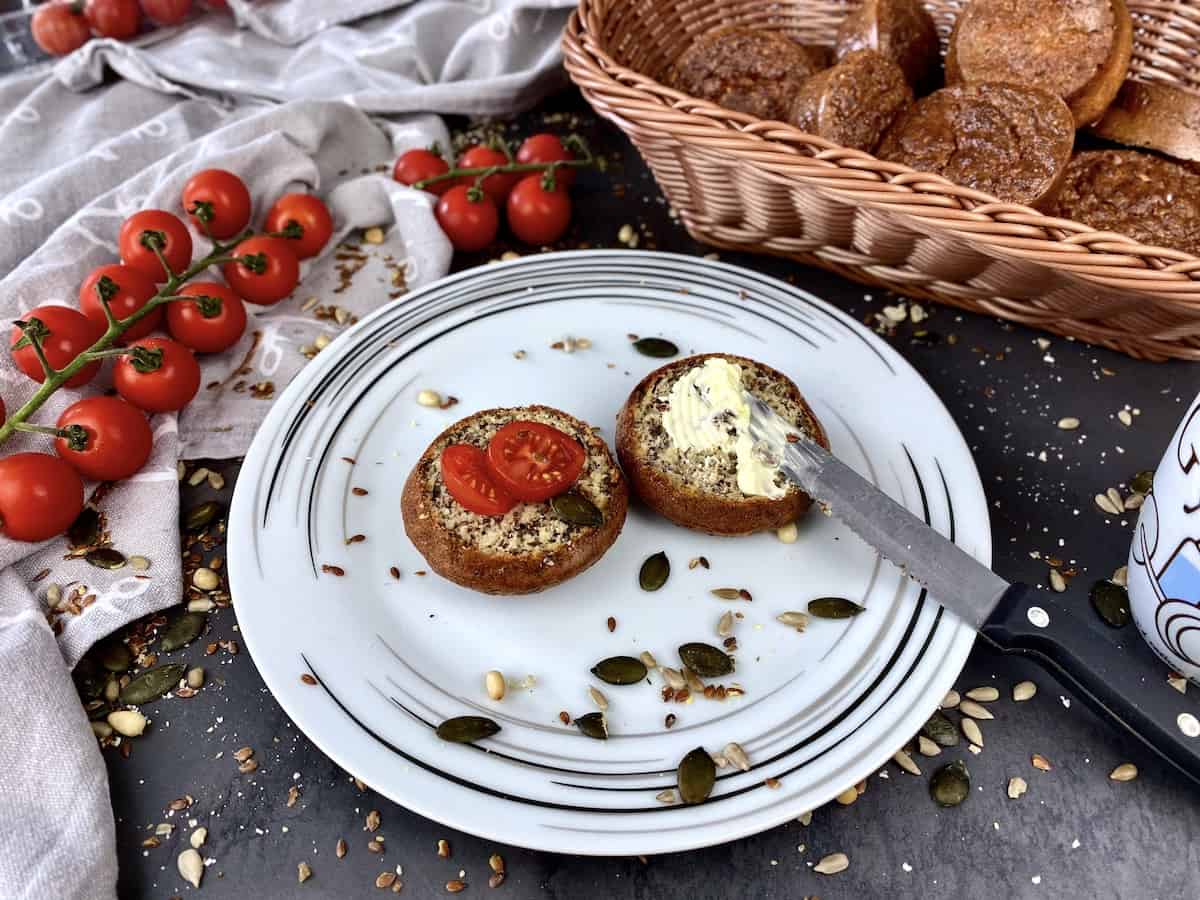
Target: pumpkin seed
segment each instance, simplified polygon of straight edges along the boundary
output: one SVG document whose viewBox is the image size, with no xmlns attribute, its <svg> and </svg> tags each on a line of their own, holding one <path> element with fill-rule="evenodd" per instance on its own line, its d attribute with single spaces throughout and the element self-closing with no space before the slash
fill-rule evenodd
<svg viewBox="0 0 1200 900">
<path fill-rule="evenodd" d="M 606 720 L 602 712 L 592 712 L 576 718 L 574 723 L 584 735 L 594 739 L 606 740 L 608 736 Z"/>
<path fill-rule="evenodd" d="M 184 647 L 200 635 L 204 629 L 207 619 L 203 614 L 196 612 L 185 612 L 174 619 L 165 630 L 160 638 L 159 647 L 161 651 L 168 652 Z"/>
<path fill-rule="evenodd" d="M 966 696 L 972 700 L 982 702 L 992 702 L 999 699 L 999 691 L 996 687 L 990 686 L 983 686 L 967 691 Z"/>
<path fill-rule="evenodd" d="M 848 856 L 841 852 L 827 855 L 820 860 L 813 868 L 814 872 L 825 875 L 834 875 L 846 870 L 849 866 Z"/>
<path fill-rule="evenodd" d="M 136 676 L 120 691 L 119 698 L 122 703 L 133 705 L 143 704 L 157 699 L 172 689 L 185 674 L 186 666 L 182 664 L 169 664 L 145 671 Z"/>
<path fill-rule="evenodd" d="M 1101 580 L 1094 584 L 1089 594 L 1089 598 L 1094 608 L 1104 622 L 1112 628 L 1121 628 L 1128 624 L 1131 617 L 1128 593 L 1127 589 L 1108 580 Z"/>
<path fill-rule="evenodd" d="M 655 591 L 661 588 L 666 582 L 670 573 L 670 564 L 665 552 L 659 552 L 647 558 L 641 567 L 639 574 L 639 583 L 643 590 L 650 591 Z"/>
<path fill-rule="evenodd" d="M 184 524 L 186 529 L 190 531 L 200 530 L 210 524 L 217 516 L 220 510 L 220 505 L 214 501 L 207 501 L 189 509 L 185 517 Z"/>
<path fill-rule="evenodd" d="M 643 355 L 655 358 L 669 358 L 679 355 L 679 348 L 672 342 L 661 338 L 647 337 L 633 342 L 634 349 Z"/>
<path fill-rule="evenodd" d="M 1134 491 L 1141 494 L 1148 494 L 1152 490 L 1155 471 L 1151 470 L 1144 470 L 1135 474 L 1129 483 L 1129 487 Z"/>
<path fill-rule="evenodd" d="M 813 616 L 826 619 L 844 619 L 853 617 L 864 611 L 865 607 L 845 598 L 837 597 L 822 597 L 809 602 L 807 611 Z"/>
<path fill-rule="evenodd" d="M 711 756 L 701 747 L 696 747 L 685 755 L 678 766 L 677 775 L 680 796 L 685 804 L 698 804 L 707 799 L 715 785 L 716 768 Z"/>
<path fill-rule="evenodd" d="M 959 759 L 942 767 L 935 772 L 930 783 L 930 792 L 935 802 L 944 807 L 954 807 L 963 802 L 969 794 L 970 786 L 970 777 L 965 763 Z"/>
<path fill-rule="evenodd" d="M 679 646 L 678 653 L 680 658 L 686 666 L 702 677 L 718 677 L 731 673 L 734 669 L 734 659 L 719 649 L 710 645 L 698 642 L 692 642 Z"/>
<path fill-rule="evenodd" d="M 1037 685 L 1031 681 L 1022 681 L 1013 687 L 1012 695 L 1014 702 L 1023 702 L 1032 698 L 1037 692 Z"/>
<path fill-rule="evenodd" d="M 1009 781 L 1007 787 L 1007 796 L 1011 799 L 1017 799 L 1027 791 L 1028 787 L 1027 782 L 1022 778 L 1018 776 L 1013 776 Z"/>
<path fill-rule="evenodd" d="M 89 506 L 83 509 L 69 528 L 67 534 L 69 546 L 73 549 L 90 547 L 96 543 L 100 536 L 102 528 L 102 516 L 96 508 Z"/>
<path fill-rule="evenodd" d="M 995 716 L 986 708 L 972 700 L 964 699 L 959 706 L 959 711 L 966 716 L 979 720 L 991 720 Z"/>
<path fill-rule="evenodd" d="M 478 716 L 461 716 L 447 719 L 436 728 L 436 735 L 442 740 L 455 743 L 469 743 L 489 737 L 498 733 L 501 729 L 497 723 L 489 718 Z"/>
<path fill-rule="evenodd" d="M 609 684 L 616 685 L 626 685 L 638 683 L 647 677 L 647 668 L 640 659 L 627 656 L 615 656 L 600 661 L 590 670 L 596 677 Z"/>
<path fill-rule="evenodd" d="M 979 747 L 984 746 L 983 736 L 978 724 L 973 718 L 965 717 L 960 722 L 961 730 L 966 738 L 973 744 Z"/>
<path fill-rule="evenodd" d="M 105 670 L 115 673 L 125 672 L 130 666 L 132 662 L 132 654 L 125 643 L 115 638 L 101 642 L 96 653 L 96 659 Z"/>
<path fill-rule="evenodd" d="M 575 492 L 568 492 L 554 497 L 551 501 L 551 506 L 555 514 L 562 520 L 570 524 L 585 527 L 597 527 L 603 524 L 604 518 L 600 510 L 587 498 Z"/>
<path fill-rule="evenodd" d="M 940 712 L 935 712 L 921 728 L 921 733 L 942 747 L 951 747 L 956 745 L 959 740 L 958 730 L 948 718 Z"/>
<path fill-rule="evenodd" d="M 87 562 L 98 568 L 113 570 L 123 568 L 126 564 L 126 559 L 124 555 L 112 548 L 96 548 L 87 552 L 85 558 Z"/>
</svg>

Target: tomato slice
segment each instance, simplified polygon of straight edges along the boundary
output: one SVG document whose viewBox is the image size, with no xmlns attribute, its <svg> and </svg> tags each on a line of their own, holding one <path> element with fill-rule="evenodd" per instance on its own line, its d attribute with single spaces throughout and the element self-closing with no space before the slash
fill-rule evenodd
<svg viewBox="0 0 1200 900">
<path fill-rule="evenodd" d="M 502 516 L 515 505 L 515 501 L 505 489 L 498 484 L 489 470 L 484 452 L 474 445 L 454 444 L 446 447 L 441 455 L 441 468 L 443 479 L 452 497 L 462 506 L 472 512 L 487 516 Z"/>
<path fill-rule="evenodd" d="M 570 436 L 551 426 L 530 421 L 518 420 L 502 427 L 490 441 L 487 453 L 488 467 L 500 485 L 516 498 L 531 502 L 542 501 L 566 492 L 580 476 L 586 456 L 583 447 Z"/>
</svg>

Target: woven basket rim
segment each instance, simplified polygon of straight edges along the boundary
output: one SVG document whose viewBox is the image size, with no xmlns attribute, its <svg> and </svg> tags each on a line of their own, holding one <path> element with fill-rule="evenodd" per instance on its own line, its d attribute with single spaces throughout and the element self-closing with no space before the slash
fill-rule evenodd
<svg viewBox="0 0 1200 900">
<path fill-rule="evenodd" d="M 1200 315 L 1200 257 L 1177 249 L 1144 244 L 1119 233 L 1098 231 L 1080 222 L 1050 216 L 1029 207 L 1000 201 L 984 193 L 898 163 L 884 161 L 866 152 L 842 147 L 783 122 L 762 120 L 689 96 L 615 60 L 585 21 L 594 17 L 595 0 L 580 0 L 563 33 L 564 62 L 573 81 L 582 88 L 604 88 L 621 110 L 608 113 L 629 129 L 636 129 L 640 117 L 671 120 L 659 123 L 679 137 L 712 141 L 713 146 L 692 146 L 693 152 L 732 155 L 787 182 L 801 181 L 849 200 L 963 237 L 989 255 L 1021 260 L 1033 259 L 1109 289 L 1156 293 L 1182 312 Z"/>
</svg>

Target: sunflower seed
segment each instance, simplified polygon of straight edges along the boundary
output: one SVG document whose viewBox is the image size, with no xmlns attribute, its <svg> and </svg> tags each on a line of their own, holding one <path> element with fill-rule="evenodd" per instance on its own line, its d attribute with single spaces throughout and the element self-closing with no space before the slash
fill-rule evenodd
<svg viewBox="0 0 1200 900">
<path fill-rule="evenodd" d="M 656 795 L 656 800 L 661 803 L 668 804 L 673 804 L 677 802 L 677 796 L 674 789 L 667 789 L 660 792 Z"/>
<path fill-rule="evenodd" d="M 1007 796 L 1011 799 L 1017 799 L 1027 791 L 1027 782 L 1019 776 L 1011 777 L 1007 786 Z"/>
<path fill-rule="evenodd" d="M 348 849 L 345 840 L 341 838 L 339 838 L 335 846 L 335 854 L 338 859 L 344 858 Z"/>
<path fill-rule="evenodd" d="M 834 875 L 846 870 L 849 866 L 849 861 L 847 855 L 839 852 L 824 856 L 813 868 L 814 872 L 825 875 Z"/>
<path fill-rule="evenodd" d="M 1145 495 L 1138 493 L 1133 493 L 1124 499 L 1123 508 L 1130 511 L 1139 509 L 1144 505 L 1145 499 Z"/>
<path fill-rule="evenodd" d="M 143 733 L 148 722 L 147 718 L 141 713 L 135 710 L 117 710 L 108 714 L 105 721 L 119 734 L 126 737 L 134 737 L 139 736 Z"/>
<path fill-rule="evenodd" d="M 1123 763 L 1112 770 L 1109 777 L 1112 780 L 1120 782 L 1126 782 L 1134 780 L 1138 774 L 1138 770 L 1135 764 L 1129 763 Z"/>
<path fill-rule="evenodd" d="M 662 667 L 660 671 L 668 686 L 674 690 L 680 690 L 686 687 L 686 681 L 682 673 L 675 669 L 670 667 Z"/>
<path fill-rule="evenodd" d="M 1013 687 L 1012 696 L 1014 702 L 1021 702 L 1026 701 L 1034 697 L 1037 691 L 1037 686 L 1031 681 L 1021 681 Z"/>
<path fill-rule="evenodd" d="M 803 612 L 795 611 L 788 611 L 781 614 L 776 617 L 777 621 L 800 632 L 804 631 L 809 621 L 809 616 Z"/>
<path fill-rule="evenodd" d="M 486 673 L 485 678 L 485 690 L 490 699 L 495 700 L 499 700 L 503 698 L 505 694 L 506 683 L 503 674 L 497 670 L 491 670 Z"/>
<path fill-rule="evenodd" d="M 195 888 L 199 888 L 204 872 L 204 862 L 196 848 L 189 848 L 180 853 L 177 859 L 177 867 L 181 876 Z"/>
<path fill-rule="evenodd" d="M 859 793 L 855 786 L 851 786 L 836 796 L 835 801 L 841 805 L 847 806 L 853 804 L 858 799 Z"/>
<path fill-rule="evenodd" d="M 461 716 L 451 718 L 441 723 L 436 730 L 437 736 L 443 740 L 456 743 L 469 743 L 489 737 L 501 731 L 499 724 L 489 718 L 477 716 Z"/>
<path fill-rule="evenodd" d="M 379 889 L 386 889 L 392 887 L 397 877 L 395 873 L 391 871 L 384 871 L 379 874 L 375 880 L 375 886 Z"/>
<path fill-rule="evenodd" d="M 551 501 L 551 507 L 558 518 L 570 524 L 582 527 L 597 527 L 603 524 L 604 518 L 598 507 L 585 497 L 575 492 L 568 492 L 554 497 Z"/>
<path fill-rule="evenodd" d="M 798 526 L 794 521 L 781 527 L 776 530 L 776 536 L 779 541 L 785 544 L 790 544 L 795 543 L 798 539 Z"/>
<path fill-rule="evenodd" d="M 1057 421 L 1057 427 L 1062 430 L 1073 430 L 1078 429 L 1081 423 L 1079 419 L 1075 417 L 1064 417 Z"/>
<path fill-rule="evenodd" d="M 1186 693 L 1187 683 L 1187 678 L 1172 672 L 1167 674 L 1167 681 L 1168 685 L 1177 691 L 1182 694 Z"/>
<path fill-rule="evenodd" d="M 672 342 L 661 338 L 647 337 L 634 341 L 633 346 L 635 350 L 643 355 L 655 358 L 670 358 L 679 354 L 679 348 Z"/>
<path fill-rule="evenodd" d="M 941 747 L 934 741 L 922 734 L 917 736 L 918 748 L 918 752 L 927 757 L 938 756 L 941 752 Z"/>
<path fill-rule="evenodd" d="M 184 675 L 186 668 L 183 664 L 170 664 L 142 672 L 128 683 L 121 691 L 119 696 L 122 703 L 133 705 L 143 704 L 159 698 L 172 689 Z"/>
<path fill-rule="evenodd" d="M 963 802 L 969 794 L 970 786 L 970 777 L 965 763 L 959 759 L 942 767 L 934 773 L 930 783 L 930 792 L 935 802 L 944 807 L 951 807 L 956 806 Z"/>
<path fill-rule="evenodd" d="M 893 760 L 901 769 L 913 775 L 920 776 L 921 772 L 920 768 L 908 753 L 901 749 L 896 752 L 893 756 Z"/>
<path fill-rule="evenodd" d="M 960 727 L 964 735 L 971 743 L 981 747 L 984 745 L 982 733 L 976 721 L 972 718 L 968 717 L 964 717 L 960 722 Z"/>
<path fill-rule="evenodd" d="M 639 658 L 648 670 L 654 669 L 658 668 L 656 659 L 650 651 L 642 651 L 639 656 Z"/>
<path fill-rule="evenodd" d="M 972 700 L 964 699 L 959 706 L 959 711 L 965 715 L 978 720 L 990 720 L 995 717 L 987 708 Z"/>
<path fill-rule="evenodd" d="M 187 482 L 189 486 L 195 487 L 199 485 L 207 479 L 209 471 L 206 467 L 198 467 L 191 475 L 188 479 Z"/>
<path fill-rule="evenodd" d="M 678 653 L 681 661 L 698 675 L 704 677 L 718 677 L 734 672 L 734 659 L 719 649 L 710 645 L 698 642 L 691 642 L 678 647 Z"/>
<path fill-rule="evenodd" d="M 207 621 L 205 616 L 196 612 L 186 612 L 177 616 L 165 629 L 159 641 L 159 647 L 164 653 L 184 647 L 201 634 Z"/>
<path fill-rule="evenodd" d="M 1089 593 L 1089 598 L 1093 607 L 1102 620 L 1112 628 L 1121 628 L 1128 624 L 1131 618 L 1129 598 L 1127 589 L 1110 581 L 1101 580 L 1095 583 Z"/>
<path fill-rule="evenodd" d="M 972 700 L 982 702 L 992 702 L 998 700 L 1000 695 L 998 689 L 993 686 L 982 686 L 967 691 L 966 697 Z"/>
<path fill-rule="evenodd" d="M 1150 493 L 1153 486 L 1154 470 L 1144 470 L 1135 474 L 1131 479 L 1129 483 L 1131 490 L 1144 495 Z"/>
<path fill-rule="evenodd" d="M 1115 570 L 1110 580 L 1115 584 L 1119 585 L 1122 587 L 1127 587 L 1128 579 L 1128 570 L 1127 566 L 1122 566 Z"/>
<path fill-rule="evenodd" d="M 126 559 L 124 555 L 112 548 L 95 548 L 87 552 L 84 559 L 94 567 L 112 570 L 123 568 L 126 564 Z"/>
<path fill-rule="evenodd" d="M 727 637 L 732 634 L 734 622 L 732 611 L 725 611 L 719 619 L 717 626 L 717 634 L 722 637 Z"/>
<path fill-rule="evenodd" d="M 589 686 L 588 690 L 589 696 L 593 703 L 602 711 L 607 711 L 608 707 L 608 703 L 607 699 L 603 693 L 594 687 Z"/>
<path fill-rule="evenodd" d="M 957 707 L 960 701 L 960 696 L 958 692 L 954 690 L 950 690 L 944 697 L 940 704 L 940 708 L 945 709 L 949 709 Z"/>
<path fill-rule="evenodd" d="M 1122 505 L 1114 504 L 1107 494 L 1103 493 L 1097 493 L 1094 498 L 1095 505 L 1105 512 L 1111 515 L 1119 515 Z"/>
<path fill-rule="evenodd" d="M 744 772 L 750 770 L 750 764 L 747 756 L 743 748 L 737 742 L 730 742 L 724 748 L 721 755 L 731 764 L 735 766 Z"/>
<path fill-rule="evenodd" d="M 627 656 L 615 656 L 602 660 L 589 670 L 598 678 L 606 683 L 614 685 L 626 685 L 638 683 L 646 678 L 647 672 L 646 667 L 640 659 Z"/>
<path fill-rule="evenodd" d="M 959 740 L 958 730 L 950 720 L 940 712 L 935 712 L 921 728 L 921 733 L 942 747 L 951 747 L 956 745 Z"/>
<path fill-rule="evenodd" d="M 865 607 L 845 598 L 837 597 L 822 597 L 809 602 L 807 607 L 810 614 L 819 618 L 830 619 L 844 619 L 853 617 L 864 611 Z"/>
<path fill-rule="evenodd" d="M 685 682 L 686 688 L 693 693 L 700 694 L 705 692 L 706 688 L 695 671 L 684 665 L 682 672 Z"/>
<path fill-rule="evenodd" d="M 254 751 L 252 747 L 244 746 L 237 750 L 232 754 L 234 759 L 239 762 L 243 762 L 253 757 Z"/>
<path fill-rule="evenodd" d="M 729 588 L 718 588 L 710 591 L 711 594 L 718 599 L 732 601 L 742 599 L 745 592 L 741 589 Z"/>
<path fill-rule="evenodd" d="M 574 723 L 584 735 L 597 740 L 606 740 L 608 736 L 607 724 L 603 712 L 592 712 L 576 718 Z"/>
<path fill-rule="evenodd" d="M 715 765 L 709 754 L 701 747 L 696 747 L 685 755 L 678 766 L 677 775 L 680 796 L 685 804 L 698 804 L 707 799 L 715 783 Z"/>
<path fill-rule="evenodd" d="M 492 854 L 489 858 L 489 866 L 494 873 L 504 873 L 506 870 L 504 859 L 498 854 Z"/>
<path fill-rule="evenodd" d="M 661 588 L 666 582 L 670 573 L 670 564 L 665 552 L 659 552 L 647 558 L 642 565 L 639 574 L 639 583 L 642 589 L 648 591 L 655 591 Z"/>
<path fill-rule="evenodd" d="M 71 525 L 67 532 L 68 543 L 71 549 L 78 549 L 90 547 L 98 541 L 102 530 L 102 516 L 96 508 L 87 505 L 80 513 Z"/>
<path fill-rule="evenodd" d="M 189 837 L 189 843 L 191 847 L 198 849 L 206 842 L 208 830 L 206 827 L 202 826 L 193 830 Z"/>
<path fill-rule="evenodd" d="M 1051 763 L 1043 756 L 1035 753 L 1031 757 L 1031 764 L 1036 768 L 1042 771 L 1050 771 L 1052 768 Z"/>
</svg>

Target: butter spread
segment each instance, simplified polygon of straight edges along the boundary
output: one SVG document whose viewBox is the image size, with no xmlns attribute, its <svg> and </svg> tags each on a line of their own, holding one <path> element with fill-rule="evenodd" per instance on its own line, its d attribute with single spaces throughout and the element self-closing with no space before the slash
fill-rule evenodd
<svg viewBox="0 0 1200 900">
<path fill-rule="evenodd" d="M 689 450 L 733 452 L 736 456 L 738 488 L 743 494 L 778 499 L 786 495 L 787 485 L 777 483 L 778 469 L 763 462 L 753 451 L 753 441 L 749 433 L 750 408 L 743 396 L 741 367 L 722 358 L 710 357 L 701 365 L 687 370 L 674 384 L 670 393 L 668 408 L 663 412 L 663 425 L 674 446 L 681 452 Z"/>
</svg>

